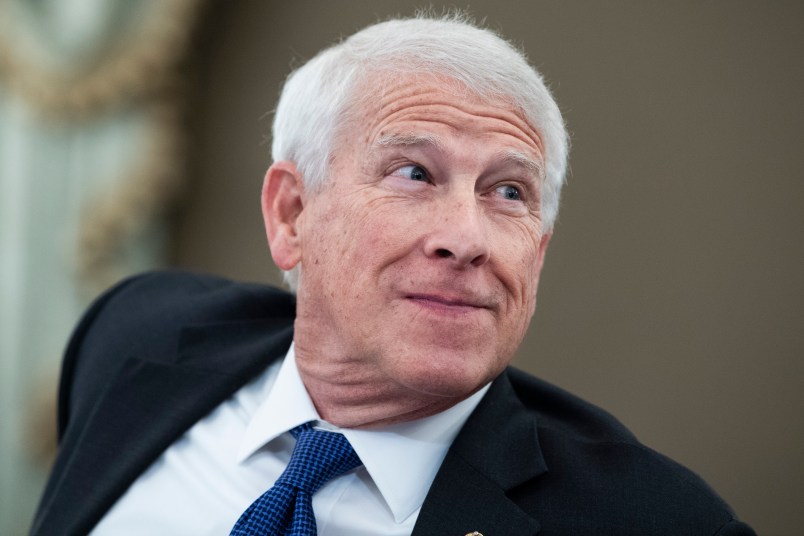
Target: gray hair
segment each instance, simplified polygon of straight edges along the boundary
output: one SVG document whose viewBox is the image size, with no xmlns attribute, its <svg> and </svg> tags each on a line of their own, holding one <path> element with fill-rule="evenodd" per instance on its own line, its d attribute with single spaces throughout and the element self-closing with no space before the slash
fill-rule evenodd
<svg viewBox="0 0 804 536">
<path fill-rule="evenodd" d="M 272 154 L 274 161 L 287 160 L 294 162 L 302 175 L 305 187 L 313 191 L 325 183 L 328 176 L 328 165 L 341 129 L 347 123 L 351 111 L 360 98 L 357 88 L 372 75 L 383 73 L 401 74 L 426 73 L 455 80 L 473 94 L 485 99 L 499 99 L 509 101 L 539 133 L 544 144 L 545 175 L 541 188 L 541 215 L 546 231 L 552 230 L 558 212 L 561 189 L 564 184 L 569 141 L 566 129 L 558 107 L 540 74 L 530 65 L 522 52 L 493 31 L 475 26 L 462 14 L 453 14 L 435 19 L 426 15 L 415 18 L 390 20 L 369 26 L 319 53 L 289 76 L 283 88 L 274 118 Z M 285 273 L 285 281 L 294 291 L 298 283 L 298 268 Z"/>
</svg>

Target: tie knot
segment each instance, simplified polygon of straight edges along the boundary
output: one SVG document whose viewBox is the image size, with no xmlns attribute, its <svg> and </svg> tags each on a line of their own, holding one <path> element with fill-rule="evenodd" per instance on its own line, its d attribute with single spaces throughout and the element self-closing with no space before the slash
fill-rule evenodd
<svg viewBox="0 0 804 536">
<path fill-rule="evenodd" d="M 297 439 L 289 464 L 277 483 L 291 486 L 304 490 L 312 495 L 327 481 L 341 475 L 358 466 L 362 463 L 347 439 L 341 433 L 317 430 L 308 422 L 290 431 Z"/>
</svg>

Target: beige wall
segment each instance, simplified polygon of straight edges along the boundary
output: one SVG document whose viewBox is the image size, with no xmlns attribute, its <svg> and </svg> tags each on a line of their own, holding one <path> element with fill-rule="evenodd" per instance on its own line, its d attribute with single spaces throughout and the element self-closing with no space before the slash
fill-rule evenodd
<svg viewBox="0 0 804 536">
<path fill-rule="evenodd" d="M 802 279 L 804 212 L 804 61 L 804 4 L 743 2 L 498 2 L 473 0 L 473 13 L 524 46 L 532 60 L 550 80 L 573 135 L 572 172 L 542 281 L 539 309 L 516 364 L 613 411 L 646 443 L 700 472 L 763 535 L 794 535 L 804 490 L 804 286 Z M 257 194 L 269 159 L 270 110 L 292 59 L 306 59 L 327 43 L 382 16 L 412 12 L 411 2 L 305 2 L 220 2 L 198 55 L 202 68 L 195 114 L 194 180 L 177 227 L 175 253 L 178 265 L 254 280 L 276 280 L 262 233 Z"/>
</svg>

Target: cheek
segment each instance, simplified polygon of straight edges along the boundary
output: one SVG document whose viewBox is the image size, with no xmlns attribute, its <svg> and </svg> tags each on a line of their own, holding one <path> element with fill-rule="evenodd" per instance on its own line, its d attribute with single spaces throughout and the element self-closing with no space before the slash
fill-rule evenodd
<svg viewBox="0 0 804 536">
<path fill-rule="evenodd" d="M 382 269 L 400 259 L 409 253 L 421 234 L 419 230 L 424 228 L 425 223 L 415 210 L 411 210 L 402 203 L 386 203 L 373 204 L 363 208 L 360 212 L 363 216 L 360 221 L 356 221 L 351 228 L 352 234 L 347 238 L 348 242 L 347 247 L 351 248 L 354 255 L 362 261 L 359 267 L 369 269 Z"/>
<path fill-rule="evenodd" d="M 515 338 L 523 337 L 535 310 L 539 271 L 538 261 L 539 241 L 534 235 L 533 231 L 516 226 L 515 233 L 510 227 L 505 239 L 500 241 L 496 249 L 496 257 L 499 263 L 495 271 L 499 280 L 505 288 L 507 296 L 507 321 L 509 325 L 509 333 Z"/>
<path fill-rule="evenodd" d="M 304 266 L 313 265 L 310 269 L 328 272 L 329 285 L 336 294 L 365 297 L 367 293 L 376 287 L 378 279 L 384 270 L 401 258 L 410 250 L 412 232 L 409 225 L 395 212 L 381 206 L 370 207 L 338 204 L 330 207 L 326 214 L 320 214 L 317 218 L 318 223 L 312 233 L 303 262 Z"/>
<path fill-rule="evenodd" d="M 510 221 L 508 225 L 501 225 L 496 229 L 494 244 L 497 258 L 501 263 L 501 269 L 505 275 L 504 278 L 523 299 L 535 295 L 539 271 L 539 251 L 541 234 L 530 226 L 518 222 L 512 223 Z"/>
</svg>

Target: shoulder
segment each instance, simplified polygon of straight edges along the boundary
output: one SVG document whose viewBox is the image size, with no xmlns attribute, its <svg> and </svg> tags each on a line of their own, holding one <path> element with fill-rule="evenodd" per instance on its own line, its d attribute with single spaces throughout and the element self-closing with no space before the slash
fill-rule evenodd
<svg viewBox="0 0 804 536">
<path fill-rule="evenodd" d="M 736 521 L 732 510 L 698 475 L 667 457 L 642 444 L 627 428 L 608 412 L 562 389 L 515 369 L 508 369 L 507 374 L 514 392 L 526 412 L 532 416 L 536 424 L 539 444 L 548 470 L 533 486 L 524 486 L 518 490 L 519 498 L 532 509 L 550 511 L 550 516 L 559 513 L 563 519 L 576 519 L 578 526 L 564 527 L 572 533 L 588 533 L 583 527 L 629 527 L 625 534 L 754 534 L 748 527 Z"/>
<path fill-rule="evenodd" d="M 191 324 L 244 321 L 263 318 L 280 317 L 292 318 L 295 314 L 295 298 L 287 292 L 260 284 L 237 282 L 220 277 L 175 271 L 145 273 L 125 280 L 102 295 L 88 309 L 73 336 L 68 352 L 77 344 L 84 346 L 100 343 L 107 349 L 139 349 L 148 354 L 159 350 L 161 346 L 172 347 L 175 338 L 182 327 Z"/>
<path fill-rule="evenodd" d="M 636 442 L 635 436 L 617 419 L 606 411 L 559 387 L 510 366 L 506 371 L 515 395 L 527 411 L 537 418 L 539 428 L 556 433 L 568 438 L 597 442 L 603 441 L 626 442 Z"/>
<path fill-rule="evenodd" d="M 138 317 L 146 320 L 170 314 L 178 314 L 180 319 L 192 321 L 210 321 L 279 314 L 293 314 L 295 298 L 285 291 L 261 284 L 239 282 L 221 277 L 180 271 L 157 271 L 140 274 L 124 280 L 99 297 L 89 310 L 102 309 L 105 316 L 119 314 L 124 317 Z"/>
<path fill-rule="evenodd" d="M 160 361 L 173 358 L 184 326 L 203 324 L 247 321 L 269 318 L 283 318 L 291 322 L 295 314 L 295 298 L 287 292 L 260 284 L 234 282 L 224 278 L 177 271 L 164 271 L 141 274 L 122 281 L 96 299 L 86 312 L 73 333 L 66 350 L 62 368 L 59 401 L 59 426 L 62 431 L 70 412 L 76 411 L 77 393 L 85 400 L 94 400 L 105 379 L 110 378 L 123 361 L 129 356 L 135 355 L 145 360 Z"/>
</svg>

